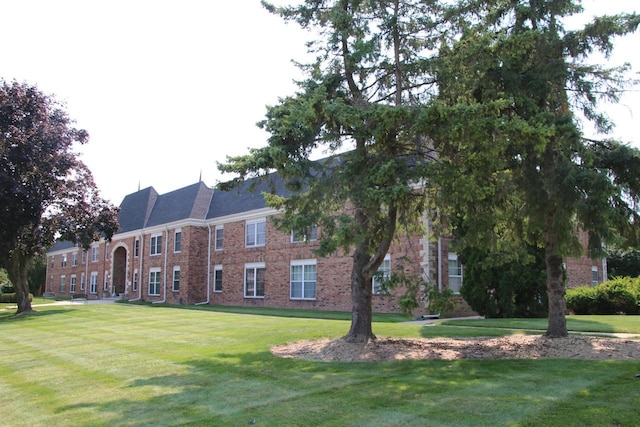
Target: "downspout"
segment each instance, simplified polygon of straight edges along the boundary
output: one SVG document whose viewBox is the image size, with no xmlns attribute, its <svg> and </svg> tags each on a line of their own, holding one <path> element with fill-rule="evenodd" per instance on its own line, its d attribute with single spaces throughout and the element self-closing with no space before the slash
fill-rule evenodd
<svg viewBox="0 0 640 427">
<path fill-rule="evenodd" d="M 142 280 L 143 274 L 142 270 L 143 268 L 144 246 L 144 229 L 142 229 L 140 237 L 140 246 L 138 255 L 139 257 L 138 281 L 138 297 L 128 301 L 138 301 L 142 299 Z M 135 240 L 134 245 L 135 247 Z"/>
<path fill-rule="evenodd" d="M 208 223 L 208 246 L 207 269 L 207 278 L 206 282 L 207 288 L 207 297 L 206 301 L 196 303 L 195 305 L 200 305 L 209 304 L 210 300 L 210 291 L 211 269 L 211 244 L 212 236 L 211 225 L 212 224 Z"/>
<path fill-rule="evenodd" d="M 167 272 L 168 250 L 168 227 L 165 227 L 165 248 L 164 259 L 163 290 L 163 299 L 160 301 L 154 301 L 153 304 L 159 304 L 164 303 L 166 302 L 167 286 Z"/>
</svg>

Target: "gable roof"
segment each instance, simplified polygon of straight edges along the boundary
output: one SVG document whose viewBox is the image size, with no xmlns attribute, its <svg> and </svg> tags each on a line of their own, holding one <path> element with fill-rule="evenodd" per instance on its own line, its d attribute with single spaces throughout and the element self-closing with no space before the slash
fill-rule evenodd
<svg viewBox="0 0 640 427">
<path fill-rule="evenodd" d="M 158 196 L 145 226 L 148 227 L 156 226 L 190 218 L 197 219 L 205 219 L 207 209 L 214 191 L 201 182 Z"/>
<path fill-rule="evenodd" d="M 117 234 L 136 230 L 144 228 L 148 221 L 152 209 L 158 197 L 157 191 L 153 187 L 149 187 L 128 195 L 124 198 L 120 206 L 118 217 L 120 225 L 120 229 Z"/>
</svg>

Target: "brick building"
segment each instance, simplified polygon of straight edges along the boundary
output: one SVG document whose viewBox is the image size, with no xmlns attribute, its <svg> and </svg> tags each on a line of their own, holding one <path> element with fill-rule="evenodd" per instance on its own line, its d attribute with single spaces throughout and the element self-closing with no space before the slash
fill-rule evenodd
<svg viewBox="0 0 640 427">
<path fill-rule="evenodd" d="M 126 195 L 120 206 L 120 229 L 110 242 L 98 241 L 86 252 L 67 242 L 58 242 L 47 254 L 47 291 L 60 296 L 70 296 L 75 293 L 87 294 L 91 298 L 119 296 L 134 300 L 183 304 L 209 304 L 351 311 L 350 277 L 352 260 L 349 254 L 338 254 L 324 259 L 313 255 L 318 230 L 311 230 L 308 236 L 298 236 L 277 231 L 269 219 L 279 213 L 266 206 L 260 188 L 249 192 L 249 183 L 229 192 L 214 190 L 199 182 L 166 194 L 159 194 L 151 187 Z M 427 236 L 401 236 L 392 246 L 381 268 L 385 273 L 402 264 L 406 273 L 421 277 L 443 288 L 459 289 L 463 279 L 463 271 L 456 254 L 448 251 L 447 240 L 430 238 L 426 221 Z M 574 285 L 602 281 L 602 260 L 593 261 L 585 257 L 579 260 L 567 260 L 568 282 Z M 376 312 L 399 312 L 396 296 L 377 293 L 379 283 L 374 277 L 372 285 L 374 291 L 373 308 Z M 280 182 L 276 182 L 276 191 L 281 194 L 287 193 Z"/>
</svg>

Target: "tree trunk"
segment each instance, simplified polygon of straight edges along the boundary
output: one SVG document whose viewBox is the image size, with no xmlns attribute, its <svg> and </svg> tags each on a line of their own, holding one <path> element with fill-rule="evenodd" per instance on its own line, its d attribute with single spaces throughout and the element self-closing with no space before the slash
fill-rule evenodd
<svg viewBox="0 0 640 427">
<path fill-rule="evenodd" d="M 27 274 L 28 259 L 26 259 L 15 251 L 10 256 L 7 271 L 8 275 L 14 286 L 17 302 L 17 310 L 15 314 L 17 316 L 34 312 L 29 297 L 29 288 Z"/>
<path fill-rule="evenodd" d="M 372 300 L 371 273 L 366 270 L 370 259 L 363 245 L 358 243 L 353 256 L 353 264 L 351 276 L 352 314 L 352 321 L 350 329 L 347 335 L 342 338 L 348 342 L 357 343 L 365 343 L 376 338 L 372 330 Z"/>
<path fill-rule="evenodd" d="M 547 238 L 545 252 L 545 261 L 547 277 L 546 281 L 548 300 L 548 327 L 545 335 L 549 337 L 566 337 L 568 334 L 566 323 L 565 310 L 565 288 L 564 284 L 563 259 L 555 253 L 553 240 Z"/>
</svg>

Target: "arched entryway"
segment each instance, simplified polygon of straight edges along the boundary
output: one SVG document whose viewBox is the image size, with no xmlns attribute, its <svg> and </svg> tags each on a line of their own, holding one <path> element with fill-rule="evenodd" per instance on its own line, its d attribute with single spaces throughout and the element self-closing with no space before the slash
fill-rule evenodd
<svg viewBox="0 0 640 427">
<path fill-rule="evenodd" d="M 113 291 L 116 296 L 124 294 L 126 286 L 126 268 L 127 250 L 122 246 L 115 249 L 113 256 L 113 266 L 112 281 Z"/>
</svg>

